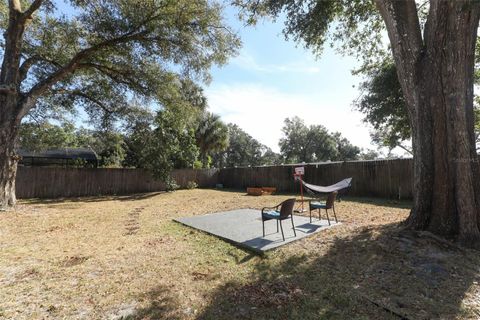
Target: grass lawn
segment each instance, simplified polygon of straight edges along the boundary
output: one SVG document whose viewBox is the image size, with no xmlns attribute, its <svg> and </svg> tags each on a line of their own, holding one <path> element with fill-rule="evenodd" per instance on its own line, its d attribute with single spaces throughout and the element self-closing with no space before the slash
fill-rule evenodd
<svg viewBox="0 0 480 320">
<path fill-rule="evenodd" d="M 409 204 L 382 200 L 349 198 L 337 204 L 337 215 L 343 224 L 281 248 L 259 257 L 215 238 L 171 221 L 174 217 L 197 215 L 239 208 L 259 208 L 285 200 L 289 195 L 253 197 L 240 192 L 197 189 L 135 196 L 70 199 L 62 201 L 21 201 L 15 212 L 0 213 L 0 319 L 304 319 L 454 319 L 478 319 L 480 315 L 480 252 L 460 248 L 424 233 L 415 235 L 400 230 L 398 223 L 407 217 Z"/>
</svg>

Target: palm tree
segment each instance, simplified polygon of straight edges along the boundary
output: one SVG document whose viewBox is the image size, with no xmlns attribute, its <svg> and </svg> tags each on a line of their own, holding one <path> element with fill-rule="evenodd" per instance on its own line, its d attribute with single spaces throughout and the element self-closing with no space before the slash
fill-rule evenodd
<svg viewBox="0 0 480 320">
<path fill-rule="evenodd" d="M 229 143 L 228 136 L 228 128 L 220 119 L 218 115 L 208 112 L 203 112 L 199 120 L 199 123 L 195 134 L 198 148 L 199 146 L 201 160 L 204 167 L 209 167 L 209 155 L 213 152 L 218 152 L 223 151 L 227 148 Z"/>
</svg>

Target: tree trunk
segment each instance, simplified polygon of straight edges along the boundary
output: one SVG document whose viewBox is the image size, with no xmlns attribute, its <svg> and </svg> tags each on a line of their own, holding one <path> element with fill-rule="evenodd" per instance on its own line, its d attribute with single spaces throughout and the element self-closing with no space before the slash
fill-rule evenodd
<svg viewBox="0 0 480 320">
<path fill-rule="evenodd" d="M 4 35 L 4 49 L 3 60 L 0 75 L 0 210 L 5 210 L 14 206 L 16 202 L 15 189 L 15 183 L 17 164 L 17 157 L 15 153 L 15 146 L 18 129 L 24 112 L 27 109 L 22 109 L 27 103 L 31 104 L 33 100 L 28 98 L 23 102 L 19 101 L 23 99 L 19 92 L 21 88 L 20 81 L 20 71 L 19 69 L 22 45 L 22 41 L 26 20 L 31 15 L 31 11 L 26 14 L 22 13 L 20 2 L 18 1 L 9 1 L 9 21 L 7 29 Z M 42 1 L 36 1 L 35 6 L 37 9 Z"/>
<path fill-rule="evenodd" d="M 471 1 L 430 1 L 430 8 L 422 39 L 415 3 L 409 0 L 401 1 L 377 0 L 377 4 L 385 21 L 391 42 L 399 79 L 408 105 L 412 129 L 412 139 L 414 158 L 414 205 L 406 224 L 410 228 L 418 230 L 427 230 L 444 237 L 458 238 L 465 246 L 480 247 L 480 187 L 479 164 L 475 146 L 473 108 L 474 58 L 479 16 L 479 4 Z"/>
<path fill-rule="evenodd" d="M 457 236 L 464 244 L 475 246 L 480 241 L 479 216 L 478 158 L 475 145 L 473 111 L 473 84 L 474 56 L 478 19 L 472 12 L 453 3 L 441 5 L 430 15 L 425 34 L 426 51 L 419 62 L 418 77 L 418 104 L 414 106 L 416 113 L 412 120 L 414 143 L 415 188 L 414 207 L 408 221 L 409 226 L 416 229 L 427 230 L 443 236 Z"/>
<path fill-rule="evenodd" d="M 15 153 L 15 144 L 17 132 L 17 123 L 9 121 L 11 122 L 5 122 L 0 125 L 0 212 L 14 206 L 16 202 L 15 189 L 15 182 L 17 167 L 17 157 Z"/>
</svg>

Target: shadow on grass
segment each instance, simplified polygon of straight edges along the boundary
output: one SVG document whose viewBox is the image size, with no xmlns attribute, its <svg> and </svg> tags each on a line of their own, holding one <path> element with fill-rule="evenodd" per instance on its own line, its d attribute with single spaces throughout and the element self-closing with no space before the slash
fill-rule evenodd
<svg viewBox="0 0 480 320">
<path fill-rule="evenodd" d="M 362 197 L 344 196 L 341 201 L 350 202 L 354 202 L 379 206 L 385 207 L 389 207 L 403 209 L 411 209 L 414 203 L 410 200 L 397 200 L 381 198 Z"/>
<path fill-rule="evenodd" d="M 178 316 L 178 309 L 179 301 L 172 297 L 169 290 L 162 286 L 160 286 L 146 293 L 140 299 L 148 301 L 148 306 L 135 310 L 132 314 L 119 318 L 124 320 L 157 319 L 180 319 L 180 316 Z"/>
<path fill-rule="evenodd" d="M 346 195 L 342 195 L 339 201 L 352 202 L 356 202 L 366 204 L 370 204 L 384 207 L 388 207 L 404 209 L 410 209 L 413 204 L 411 200 L 397 200 L 384 198 L 366 197 L 357 197 Z M 244 193 L 243 196 L 255 198 L 260 196 L 247 195 L 246 190 L 240 189 L 223 188 L 225 189 L 215 189 L 215 190 L 224 192 L 233 193 Z M 315 197 L 307 193 L 303 195 L 305 200 L 321 200 L 325 201 L 328 195 L 326 194 L 320 195 Z M 276 192 L 272 195 L 281 196 L 290 196 L 299 199 L 301 195 L 297 193 L 285 192 Z"/>
<path fill-rule="evenodd" d="M 395 224 L 385 226 L 360 228 L 348 237 L 336 238 L 329 242 L 319 236 L 310 244 L 311 248 L 284 259 L 283 253 L 256 262 L 255 271 L 246 283 L 229 282 L 219 287 L 210 298 L 211 302 L 198 318 L 203 319 L 404 319 L 430 319 L 474 318 L 479 315 L 479 305 L 463 306 L 462 302 L 471 285 L 478 285 L 480 252 L 462 249 L 425 234 L 420 234 L 403 231 Z"/>
<path fill-rule="evenodd" d="M 241 259 L 236 255 L 235 255 L 230 252 L 227 253 L 227 255 L 231 256 L 235 261 L 236 264 L 242 264 L 247 262 L 257 257 L 264 258 L 264 256 L 257 253 L 252 253 L 248 251 L 249 250 L 243 248 L 243 249 L 248 254 Z M 242 249 L 241 247 L 240 249 Z"/>
<path fill-rule="evenodd" d="M 20 203 L 29 204 L 55 204 L 71 202 L 90 202 L 113 201 L 132 201 L 143 200 L 155 197 L 162 194 L 166 194 L 165 190 L 160 192 L 140 193 L 136 194 L 126 195 L 110 195 L 96 196 L 74 197 L 67 197 L 50 199 L 46 198 L 41 198 L 21 199 Z"/>
</svg>

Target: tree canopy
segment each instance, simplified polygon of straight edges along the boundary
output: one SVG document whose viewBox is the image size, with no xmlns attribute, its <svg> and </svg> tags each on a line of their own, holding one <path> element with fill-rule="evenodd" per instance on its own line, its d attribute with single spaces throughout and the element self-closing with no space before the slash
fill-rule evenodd
<svg viewBox="0 0 480 320">
<path fill-rule="evenodd" d="M 195 134 L 196 141 L 199 148 L 200 156 L 203 167 L 209 167 L 211 162 L 211 156 L 216 152 L 224 151 L 229 146 L 229 140 L 228 127 L 221 121 L 219 116 L 206 111 L 201 114 Z"/>
<path fill-rule="evenodd" d="M 354 160 L 358 160 L 361 149 L 353 144 L 346 138 L 342 136 L 340 132 L 336 132 L 331 135 L 335 141 L 336 145 L 337 155 L 333 160 L 345 161 Z"/>
<path fill-rule="evenodd" d="M 405 140 L 411 139 L 411 132 L 410 123 L 401 87 L 398 80 L 396 67 L 392 61 L 384 63 L 377 68 L 369 70 L 366 74 L 367 80 L 362 83 L 360 87 L 362 94 L 354 103 L 354 106 L 365 115 L 364 121 L 373 126 L 372 139 L 377 145 L 387 147 L 392 150 L 396 147 L 400 147 L 411 154 L 411 149 L 405 144 Z"/>
<path fill-rule="evenodd" d="M 268 147 L 262 144 L 255 139 L 239 127 L 238 125 L 229 123 L 228 126 L 228 138 L 229 144 L 225 151 L 217 153 L 213 156 L 213 163 L 215 167 L 241 167 L 265 165 L 271 165 L 279 163 L 279 155 L 275 153 Z"/>
<path fill-rule="evenodd" d="M 104 120 L 109 116 L 120 116 L 128 110 L 128 101 L 133 95 L 146 101 L 168 99 L 171 85 L 175 86 L 181 78 L 208 80 L 210 67 L 214 64 L 222 64 L 238 49 L 239 39 L 223 22 L 221 5 L 211 1 L 161 1 L 155 0 L 139 1 L 45 1 L 37 0 L 30 3 L 23 15 L 26 19 L 21 49 L 18 58 L 21 62 L 18 71 L 17 85 L 23 100 L 31 102 L 23 106 L 22 116 L 32 108 L 48 113 L 61 107 L 71 111 L 80 105 L 94 119 Z M 0 24 L 7 32 L 12 11 L 21 9 L 4 2 L 0 4 Z M 4 74 L 7 70 L 8 59 L 13 58 L 8 52 L 4 52 Z M 8 36 L 1 46 L 8 50 Z M 67 8 L 68 14 L 60 13 Z"/>
<path fill-rule="evenodd" d="M 96 153 L 99 158 L 99 165 L 106 167 L 122 167 L 125 156 L 124 136 L 121 133 L 113 131 L 99 130 L 91 130 L 83 128 L 76 128 L 72 123 L 67 122 L 56 125 L 45 121 L 40 123 L 32 122 L 27 122 L 22 124 L 19 134 L 18 147 L 25 150 L 40 152 L 50 149 L 67 148 L 90 148 Z"/>
<path fill-rule="evenodd" d="M 364 70 L 382 59 L 388 53 L 382 39 L 381 31 L 385 29 L 382 19 L 373 1 L 353 0 L 285 0 L 281 1 L 269 0 L 252 1 L 246 0 L 233 0 L 233 4 L 241 9 L 240 16 L 253 25 L 259 18 L 267 16 L 277 18 L 284 17 L 285 25 L 283 32 L 286 38 L 302 43 L 306 48 L 312 50 L 315 54 L 320 55 L 326 42 L 335 47 L 341 52 L 361 58 L 363 64 L 360 70 Z"/>
<path fill-rule="evenodd" d="M 33 122 L 29 122 L 22 124 L 19 135 L 18 146 L 22 149 L 30 151 L 42 151 L 51 148 L 58 148 L 75 147 L 79 146 L 77 131 L 74 124 L 68 122 L 61 125 L 55 125 L 45 121 L 40 123 Z"/>
<path fill-rule="evenodd" d="M 303 120 L 296 116 L 294 117 L 285 119 L 283 129 L 282 127 L 283 136 L 280 140 L 279 144 L 282 156 L 287 163 L 293 163 L 306 162 L 304 163 L 332 160 L 353 160 L 357 159 L 361 149 L 352 145 L 347 139 L 342 137 L 340 133 L 331 134 L 323 125 L 316 125 L 306 126 Z"/>
</svg>

